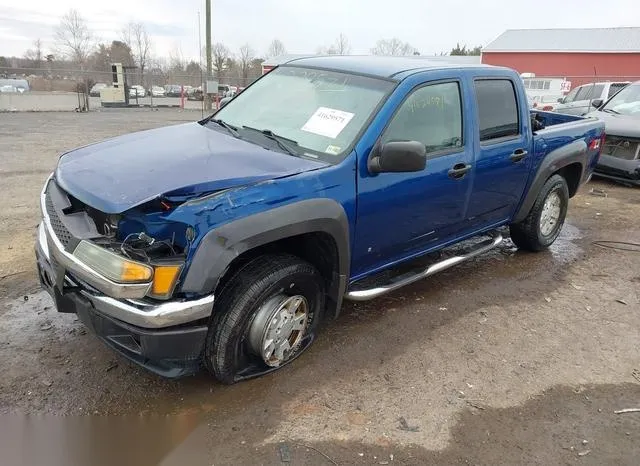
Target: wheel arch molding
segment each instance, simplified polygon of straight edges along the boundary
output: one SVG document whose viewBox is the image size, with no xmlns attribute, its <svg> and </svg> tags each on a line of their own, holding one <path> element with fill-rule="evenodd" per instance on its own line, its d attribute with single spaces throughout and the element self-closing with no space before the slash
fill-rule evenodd
<svg viewBox="0 0 640 466">
<path fill-rule="evenodd" d="M 221 281 L 240 258 L 275 244 L 286 246 L 297 238 L 312 234 L 321 234 L 331 239 L 335 247 L 335 257 L 332 261 L 332 270 L 327 292 L 336 307 L 335 312 L 339 310 L 349 274 L 350 258 L 349 223 L 344 208 L 336 200 L 321 198 L 297 202 L 265 211 L 227 223 L 206 233 L 198 246 L 181 287 L 182 292 L 205 294 L 214 293 Z M 313 263 L 313 254 L 308 254 L 303 258 Z"/>
</svg>

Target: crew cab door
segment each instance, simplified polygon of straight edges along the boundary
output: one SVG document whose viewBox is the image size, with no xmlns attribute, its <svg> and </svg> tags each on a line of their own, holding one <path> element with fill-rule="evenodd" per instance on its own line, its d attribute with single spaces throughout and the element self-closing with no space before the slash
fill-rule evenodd
<svg viewBox="0 0 640 466">
<path fill-rule="evenodd" d="M 495 224 L 502 223 L 512 217 L 522 198 L 529 174 L 533 156 L 530 152 L 531 148 L 531 134 L 528 108 L 522 87 L 517 85 L 514 77 L 503 77 L 498 75 L 494 77 L 477 76 L 473 81 L 476 106 L 474 129 L 475 129 L 476 158 L 474 180 L 472 192 L 467 213 L 467 225 L 470 230 L 489 227 Z"/>
<path fill-rule="evenodd" d="M 472 177 L 473 151 L 463 119 L 469 105 L 463 82 L 450 74 L 440 74 L 437 81 L 412 80 L 401 85 L 410 87 L 403 93 L 400 87 L 388 103 L 399 100 L 391 109 L 388 105 L 381 113 L 388 112 L 381 135 L 377 137 L 376 146 L 392 141 L 419 141 L 427 147 L 426 166 L 421 171 L 405 173 L 371 173 L 367 166 L 368 154 L 364 153 L 358 164 L 358 193 L 356 231 L 352 259 L 352 278 L 392 264 L 452 238 L 463 225 Z"/>
</svg>

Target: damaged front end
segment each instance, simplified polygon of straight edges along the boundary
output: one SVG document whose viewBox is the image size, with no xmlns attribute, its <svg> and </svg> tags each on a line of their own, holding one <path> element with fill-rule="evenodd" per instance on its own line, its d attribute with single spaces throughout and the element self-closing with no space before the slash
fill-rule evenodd
<svg viewBox="0 0 640 466">
<path fill-rule="evenodd" d="M 186 224 L 160 220 L 163 214 L 153 205 L 147 204 L 121 214 L 104 214 L 85 204 L 59 187 L 52 176 L 46 183 L 41 195 L 42 222 L 39 226 L 35 250 L 41 286 L 51 295 L 58 312 L 73 313 L 106 344 L 126 357 L 154 372 L 167 377 L 179 377 L 199 371 L 200 357 L 207 332 L 207 319 L 211 315 L 214 295 L 186 295 L 178 291 L 180 278 L 184 270 L 191 229 Z"/>
<path fill-rule="evenodd" d="M 162 203 L 156 207 L 152 202 L 122 214 L 106 214 L 95 209 L 62 190 L 52 177 L 47 183 L 43 192 L 43 214 L 45 226 L 50 228 L 54 250 L 59 250 L 68 273 L 113 298 L 120 299 L 144 299 L 166 300 L 172 297 L 185 261 L 189 226 L 160 219 L 163 209 Z"/>
<path fill-rule="evenodd" d="M 640 138 L 607 134 L 603 148 L 595 173 L 597 175 L 627 184 L 640 186 Z"/>
</svg>

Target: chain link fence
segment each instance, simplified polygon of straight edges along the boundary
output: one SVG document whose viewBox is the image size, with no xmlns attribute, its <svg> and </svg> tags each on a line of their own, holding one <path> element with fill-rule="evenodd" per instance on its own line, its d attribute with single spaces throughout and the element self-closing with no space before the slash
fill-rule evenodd
<svg viewBox="0 0 640 466">
<path fill-rule="evenodd" d="M 2 71 L 0 77 L 21 79 L 25 79 L 29 82 L 30 90 L 49 92 L 79 92 L 88 85 L 92 86 L 96 83 L 112 84 L 113 79 L 111 71 L 104 71 L 52 68 L 12 68 Z M 206 72 L 194 71 L 190 73 L 183 71 L 167 71 L 153 70 L 141 72 L 137 69 L 129 69 L 126 73 L 127 85 L 142 85 L 146 90 L 154 86 L 172 86 L 200 87 L 206 80 Z M 215 76 L 211 79 L 218 81 L 221 84 L 238 87 L 245 87 L 256 79 L 256 76 L 247 77 L 229 76 Z"/>
<path fill-rule="evenodd" d="M 0 69 L 0 111 L 39 110 L 69 110 L 84 111 L 101 107 L 100 87 L 113 85 L 113 75 L 111 71 L 82 70 L 57 66 L 48 66 L 37 68 L 29 68 L 13 67 L 9 69 Z M 206 86 L 206 72 L 195 69 L 190 72 L 183 70 L 163 70 L 155 69 L 142 71 L 134 68 L 125 70 L 125 77 L 130 103 L 136 105 L 165 106 L 187 108 L 201 108 L 203 99 L 202 91 Z M 219 91 L 213 98 L 214 103 L 223 97 L 227 91 L 242 89 L 255 80 L 256 76 L 247 77 L 229 76 L 215 76 L 210 79 L 219 83 Z M 29 84 L 27 88 L 17 82 Z"/>
</svg>

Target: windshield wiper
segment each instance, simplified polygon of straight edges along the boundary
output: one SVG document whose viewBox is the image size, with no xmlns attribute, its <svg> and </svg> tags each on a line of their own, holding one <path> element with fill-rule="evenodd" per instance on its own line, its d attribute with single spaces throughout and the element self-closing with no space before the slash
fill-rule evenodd
<svg viewBox="0 0 640 466">
<path fill-rule="evenodd" d="M 285 141 L 293 144 L 298 145 L 297 141 L 292 140 L 288 138 L 275 134 L 272 130 L 267 129 L 259 130 L 261 129 L 251 127 L 249 126 L 243 125 L 243 128 L 261 133 L 263 135 L 269 139 L 277 143 L 280 148 L 291 155 L 298 157 L 300 153 L 288 145 Z"/>
<path fill-rule="evenodd" d="M 220 119 L 219 119 L 212 118 L 206 121 L 208 122 L 206 123 L 211 122 L 215 123 L 224 128 L 231 134 L 235 137 L 239 139 L 241 139 L 241 137 L 237 130 L 236 126 L 231 125 Z"/>
<path fill-rule="evenodd" d="M 604 112 L 616 114 L 620 114 L 621 113 L 617 111 L 609 108 L 602 109 L 603 113 Z"/>
</svg>

